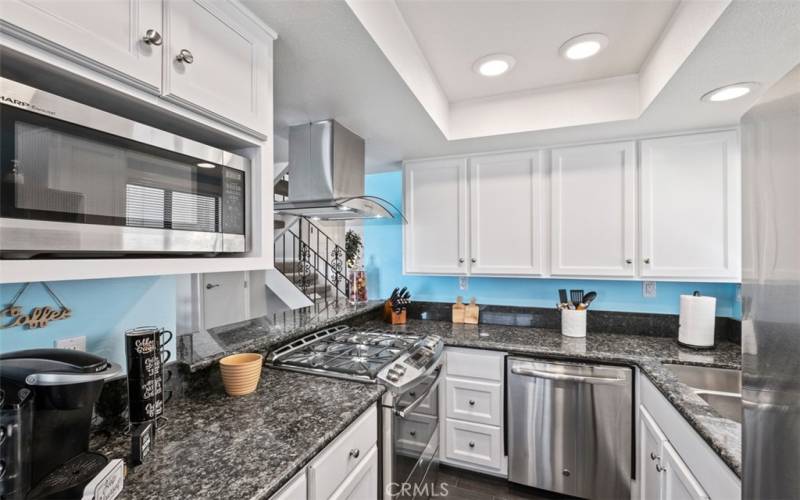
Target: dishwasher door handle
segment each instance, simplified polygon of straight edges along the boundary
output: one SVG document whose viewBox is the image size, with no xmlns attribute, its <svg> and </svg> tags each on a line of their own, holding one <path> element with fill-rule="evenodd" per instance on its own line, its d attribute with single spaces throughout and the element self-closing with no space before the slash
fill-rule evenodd
<svg viewBox="0 0 800 500">
<path fill-rule="evenodd" d="M 528 376 L 550 380 L 576 382 L 594 384 L 613 384 L 625 382 L 626 378 L 610 377 L 601 377 L 574 375 L 548 372 L 520 366 L 512 366 L 510 371 L 514 374 L 524 376 Z"/>
</svg>

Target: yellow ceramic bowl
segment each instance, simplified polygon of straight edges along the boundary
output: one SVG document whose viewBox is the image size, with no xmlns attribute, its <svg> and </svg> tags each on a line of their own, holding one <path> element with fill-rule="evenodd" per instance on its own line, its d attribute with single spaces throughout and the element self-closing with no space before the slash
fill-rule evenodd
<svg viewBox="0 0 800 500">
<path fill-rule="evenodd" d="M 259 381 L 262 369 L 263 355 L 256 353 L 242 353 L 228 356 L 220 360 L 220 368 L 223 382 L 226 392 L 232 396 L 238 396 L 248 394 L 254 392 Z"/>
</svg>

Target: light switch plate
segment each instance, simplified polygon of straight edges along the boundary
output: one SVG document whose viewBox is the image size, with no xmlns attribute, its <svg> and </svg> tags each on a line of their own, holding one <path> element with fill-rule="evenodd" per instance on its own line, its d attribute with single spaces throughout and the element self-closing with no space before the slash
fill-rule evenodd
<svg viewBox="0 0 800 500">
<path fill-rule="evenodd" d="M 642 292 L 644 298 L 656 298 L 656 282 L 652 281 L 644 281 L 642 285 L 643 285 Z"/>
<path fill-rule="evenodd" d="M 86 336 L 79 336 L 77 337 L 73 337 L 57 340 L 55 342 L 55 348 L 86 351 Z"/>
<path fill-rule="evenodd" d="M 465 276 L 461 276 L 463 277 L 459 277 L 459 289 L 463 291 L 467 290 L 469 285 L 469 278 Z"/>
</svg>

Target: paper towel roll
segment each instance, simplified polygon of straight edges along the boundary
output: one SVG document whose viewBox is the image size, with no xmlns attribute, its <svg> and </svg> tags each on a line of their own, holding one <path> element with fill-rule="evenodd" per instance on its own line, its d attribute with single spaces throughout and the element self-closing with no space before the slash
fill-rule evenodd
<svg viewBox="0 0 800 500">
<path fill-rule="evenodd" d="M 693 347 L 705 348 L 714 347 L 714 341 L 716 298 L 704 296 L 680 295 L 679 343 Z"/>
</svg>

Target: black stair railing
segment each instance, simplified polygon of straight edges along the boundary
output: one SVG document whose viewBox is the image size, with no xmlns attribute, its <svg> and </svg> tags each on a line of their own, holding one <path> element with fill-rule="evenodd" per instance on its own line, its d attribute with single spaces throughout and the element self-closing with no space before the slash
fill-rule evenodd
<svg viewBox="0 0 800 500">
<path fill-rule="evenodd" d="M 274 251 L 276 267 L 297 287 L 307 296 L 313 300 L 336 301 L 347 297 L 350 285 L 346 274 L 344 249 L 307 218 L 300 217 L 274 241 Z"/>
</svg>

